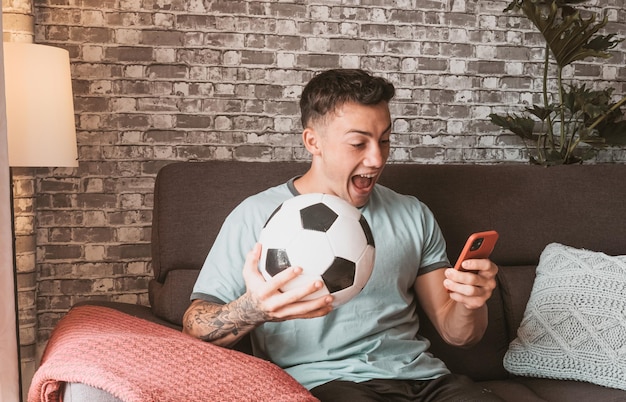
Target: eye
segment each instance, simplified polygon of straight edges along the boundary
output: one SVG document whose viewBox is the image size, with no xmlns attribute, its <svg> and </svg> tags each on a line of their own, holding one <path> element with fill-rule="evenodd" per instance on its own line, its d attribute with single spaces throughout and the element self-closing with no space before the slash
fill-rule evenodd
<svg viewBox="0 0 626 402">
<path fill-rule="evenodd" d="M 362 148 L 366 145 L 363 143 L 351 143 L 353 144 L 349 144 L 353 147 L 358 149 L 361 148 Z"/>
</svg>

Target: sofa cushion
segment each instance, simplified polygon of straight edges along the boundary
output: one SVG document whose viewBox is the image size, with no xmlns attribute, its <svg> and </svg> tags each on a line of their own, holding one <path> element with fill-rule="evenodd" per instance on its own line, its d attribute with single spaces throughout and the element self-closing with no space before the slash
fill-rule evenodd
<svg viewBox="0 0 626 402">
<path fill-rule="evenodd" d="M 547 246 L 541 255 L 533 288 L 517 337 L 511 344 L 504 360 L 504 367 L 513 374 L 540 377 L 586 381 L 600 385 L 626 390 L 626 300 L 626 256 L 613 257 L 605 254 L 552 243 Z"/>
<path fill-rule="evenodd" d="M 517 377 L 502 381 L 484 381 L 478 383 L 482 388 L 500 397 L 507 402 L 622 402 L 626 400 L 626 395 L 625 391 L 603 387 L 592 383 L 563 380 L 522 377 Z"/>
<path fill-rule="evenodd" d="M 523 384 L 518 382 L 513 379 L 506 380 L 492 380 L 479 382 L 479 384 L 483 389 L 486 392 L 494 394 L 498 396 L 507 402 L 546 402 L 546 400 L 540 397 L 531 389 Z"/>
<path fill-rule="evenodd" d="M 622 402 L 626 401 L 626 392 L 622 390 L 606 387 L 586 382 L 538 378 L 528 378 L 515 378 L 507 382 L 513 384 L 519 384 L 524 386 L 540 397 L 543 401 L 566 402 Z M 517 400 L 527 402 L 521 399 Z"/>
</svg>

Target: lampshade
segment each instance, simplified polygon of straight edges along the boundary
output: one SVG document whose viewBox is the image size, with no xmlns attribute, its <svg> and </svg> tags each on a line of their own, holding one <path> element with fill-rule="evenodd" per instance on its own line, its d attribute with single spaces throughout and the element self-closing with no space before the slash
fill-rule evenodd
<svg viewBox="0 0 626 402">
<path fill-rule="evenodd" d="M 9 165 L 13 167 L 78 167 L 78 161 L 69 57 L 69 52 L 60 48 L 29 43 L 4 42 L 4 65 L 7 117 Z"/>
</svg>

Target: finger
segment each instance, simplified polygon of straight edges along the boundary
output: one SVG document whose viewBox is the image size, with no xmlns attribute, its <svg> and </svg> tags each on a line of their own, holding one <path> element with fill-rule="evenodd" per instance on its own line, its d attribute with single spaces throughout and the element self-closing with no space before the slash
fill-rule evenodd
<svg viewBox="0 0 626 402">
<path fill-rule="evenodd" d="M 302 284 L 292 285 L 288 290 L 284 291 L 279 295 L 275 297 L 275 303 L 285 305 L 298 302 L 320 290 L 325 286 L 321 280 L 316 280 Z M 301 268 L 295 266 L 294 271 L 301 273 Z M 288 281 L 280 286 L 282 289 L 290 281 Z"/>
<path fill-rule="evenodd" d="M 252 249 L 247 253 L 246 258 L 244 263 L 244 267 L 243 271 L 244 279 L 248 279 L 251 280 L 256 279 L 258 280 L 263 278 L 258 268 L 258 266 L 261 254 L 261 243 L 256 243 Z"/>
<path fill-rule="evenodd" d="M 485 280 L 478 275 L 472 272 L 460 271 L 456 270 L 452 268 L 448 268 L 444 273 L 447 280 L 456 284 L 460 284 L 472 286 L 481 286 L 481 282 Z M 451 283 L 445 284 L 444 282 L 444 286 L 448 287 Z"/>
<path fill-rule="evenodd" d="M 288 319 L 307 319 L 325 316 L 325 315 L 329 314 L 332 310 L 332 305 L 328 304 L 329 305 L 325 305 L 321 308 L 307 312 L 308 313 L 293 315 L 288 317 Z"/>
<path fill-rule="evenodd" d="M 296 266 L 290 267 L 285 269 L 272 277 L 268 282 L 271 282 L 272 286 L 278 288 L 282 288 L 289 282 L 297 277 L 302 274 L 303 270 L 301 267 Z"/>
<path fill-rule="evenodd" d="M 287 304 L 282 308 L 271 314 L 278 321 L 290 319 L 305 318 L 311 318 L 320 317 L 326 315 L 333 309 L 332 304 L 333 299 L 331 295 L 326 295 L 319 298 Z"/>
<path fill-rule="evenodd" d="M 487 295 L 487 299 L 491 294 L 496 285 L 495 277 L 490 275 L 484 276 L 468 272 L 457 271 L 457 270 L 450 268 L 445 271 L 444 274 L 446 278 L 444 281 L 444 287 L 449 291 L 458 293 L 467 296 L 480 296 Z"/>
<path fill-rule="evenodd" d="M 256 290 L 257 297 L 268 302 L 272 297 L 274 301 L 266 308 L 271 309 L 275 309 L 279 308 L 284 304 L 297 301 L 323 287 L 323 283 L 320 281 L 311 282 L 305 286 L 299 286 L 287 292 L 281 290 L 291 281 L 298 277 L 302 273 L 303 269 L 297 266 L 285 269 L 267 280 L 263 276 L 257 269 L 258 275 L 264 286 L 259 286 Z"/>
<path fill-rule="evenodd" d="M 463 261 L 462 265 L 461 265 L 464 271 L 469 271 L 476 274 L 486 275 L 490 277 L 495 275 L 498 269 L 497 265 L 488 259 L 470 259 Z"/>
<path fill-rule="evenodd" d="M 449 292 L 458 294 L 465 297 L 474 297 L 479 296 L 485 291 L 482 287 L 477 286 L 456 281 L 449 279 L 444 279 L 444 286 Z"/>
<path fill-rule="evenodd" d="M 461 267 L 466 271 L 476 271 L 474 272 L 483 271 L 487 269 L 488 269 L 488 264 L 486 267 L 484 263 L 485 260 L 468 259 L 462 262 Z"/>
<path fill-rule="evenodd" d="M 247 253 L 246 258 L 246 264 L 249 264 L 253 266 L 258 270 L 258 264 L 261 254 L 262 247 L 260 243 L 255 243 L 255 244 L 251 250 Z"/>
<path fill-rule="evenodd" d="M 456 302 L 463 304 L 466 308 L 471 310 L 481 308 L 486 302 L 487 298 L 485 297 L 471 296 L 467 296 L 459 292 L 450 292 L 450 298 Z"/>
</svg>

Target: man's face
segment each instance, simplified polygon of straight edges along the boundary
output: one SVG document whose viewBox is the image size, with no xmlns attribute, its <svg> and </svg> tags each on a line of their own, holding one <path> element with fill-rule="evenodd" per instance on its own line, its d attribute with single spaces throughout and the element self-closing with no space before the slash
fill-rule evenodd
<svg viewBox="0 0 626 402">
<path fill-rule="evenodd" d="M 390 148 L 391 120 L 387 102 L 382 102 L 373 106 L 367 106 L 355 103 L 346 103 L 328 116 L 325 122 L 314 126 L 312 130 L 317 145 L 313 153 L 312 170 L 314 174 L 316 191 L 337 195 L 357 207 L 363 206 L 367 201 L 378 179 L 389 156 Z"/>
</svg>

